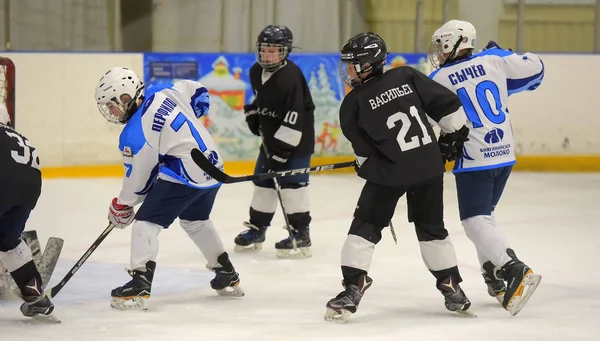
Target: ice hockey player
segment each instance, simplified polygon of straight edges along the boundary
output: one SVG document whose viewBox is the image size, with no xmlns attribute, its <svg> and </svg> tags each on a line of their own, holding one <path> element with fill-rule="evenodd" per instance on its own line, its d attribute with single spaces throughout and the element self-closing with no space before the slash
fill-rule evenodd
<svg viewBox="0 0 600 341">
<path fill-rule="evenodd" d="M 257 160 L 254 173 L 292 169 L 309 167 L 314 148 L 315 133 L 314 128 L 314 106 L 305 77 L 299 67 L 287 58 L 292 50 L 293 36 L 288 27 L 269 25 L 260 32 L 257 41 L 257 62 L 250 69 L 250 82 L 255 95 L 253 102 L 244 107 L 246 121 L 251 132 L 263 139 L 261 148 Z M 282 201 L 300 252 L 294 252 L 291 237 L 276 243 L 277 256 L 281 258 L 306 258 L 311 256 L 310 245 L 309 225 L 311 221 L 308 190 L 309 174 L 280 178 Z M 254 182 L 255 187 L 249 211 L 249 221 L 243 224 L 249 229 L 241 233 L 235 239 L 236 251 L 260 250 L 264 241 L 267 228 L 271 224 L 278 202 L 278 197 L 272 180 Z M 264 152 L 266 147 L 268 155 Z"/>
<path fill-rule="evenodd" d="M 97 85 L 95 95 L 99 110 L 108 121 L 117 124 L 126 124 L 120 136 L 119 147 L 123 157 L 125 173 L 121 193 L 110 203 L 108 219 L 117 228 L 125 228 L 133 222 L 131 242 L 131 281 L 111 291 L 112 300 L 111 306 L 118 309 L 147 310 L 147 300 L 150 296 L 158 251 L 158 235 L 179 217 L 181 226 L 200 250 L 208 262 L 207 267 L 215 272 L 216 276 L 209 284 L 221 295 L 243 296 L 239 277 L 228 257 L 218 233 L 209 217 L 220 185 L 217 181 L 209 177 L 192 161 L 190 153 L 193 148 L 198 148 L 218 167 L 223 167 L 223 161 L 212 138 L 198 118 L 208 113 L 209 105 L 208 91 L 201 83 L 185 80 L 178 81 L 173 84 L 162 84 L 146 89 L 136 74 L 128 68 L 115 67 L 104 74 Z M 133 207 L 143 201 L 136 214 Z"/>
<path fill-rule="evenodd" d="M 406 193 L 408 206 L 408 221 L 414 223 L 424 263 L 436 279 L 436 287 L 445 298 L 445 305 L 448 310 L 471 315 L 469 308 L 471 304 L 459 284 L 462 280 L 458 267 L 454 247 L 445 228 L 443 218 L 443 175 L 445 171 L 435 134 L 428 120 L 436 122 L 452 141 L 454 148 L 460 149 L 467 131 L 465 115 L 458 97 L 447 89 L 432 81 L 425 75 L 410 67 L 400 67 L 384 72 L 387 53 L 386 43 L 379 35 L 370 32 L 359 34 L 346 42 L 342 47 L 339 68 L 341 79 L 352 88 L 343 101 L 340 108 L 340 121 L 343 134 L 351 142 L 356 158 L 356 167 L 359 176 L 366 180 L 357 204 L 349 231 L 342 249 L 341 265 L 344 290 L 326 304 L 325 319 L 346 323 L 356 311 L 363 295 L 373 282 L 368 273 L 375 247 L 382 237 L 382 230 L 389 225 L 399 199 Z"/>
<path fill-rule="evenodd" d="M 506 237 L 498 227 L 493 212 L 503 192 L 515 161 L 514 140 L 510 117 L 506 104 L 509 96 L 519 92 L 536 89 L 541 83 L 544 75 L 544 66 L 539 57 L 531 53 L 517 54 L 501 48 L 491 40 L 484 51 L 474 54 L 476 31 L 472 24 L 466 21 L 450 20 L 433 33 L 429 59 L 436 70 L 429 77 L 458 94 L 468 118 L 469 140 L 464 146 L 464 155 L 456 157 L 454 172 L 458 196 L 460 218 L 466 234 L 475 245 L 489 294 L 497 298 L 505 309 L 514 316 L 522 309 L 541 281 L 541 276 L 532 272 L 530 268 L 517 258 Z M 442 152 L 447 160 L 454 160 L 456 151 L 447 145 L 451 137 L 443 134 L 439 140 Z"/>
<path fill-rule="evenodd" d="M 0 197 L 0 268 L 6 268 L 19 290 L 19 294 L 24 301 L 20 308 L 24 316 L 31 317 L 41 317 L 53 320 L 57 319 L 52 315 L 54 305 L 43 291 L 42 278 L 34 262 L 31 250 L 27 244 L 20 238 L 30 214 L 35 207 L 41 192 L 42 182 L 40 168 L 40 163 L 36 148 L 31 145 L 27 138 L 8 126 L 10 119 L 5 105 L 0 102 L 0 177 L 3 183 Z"/>
</svg>

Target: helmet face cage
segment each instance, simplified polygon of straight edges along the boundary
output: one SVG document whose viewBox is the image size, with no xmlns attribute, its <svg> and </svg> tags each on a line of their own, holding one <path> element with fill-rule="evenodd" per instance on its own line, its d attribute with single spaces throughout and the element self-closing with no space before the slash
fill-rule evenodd
<svg viewBox="0 0 600 341">
<path fill-rule="evenodd" d="M 98 102 L 97 105 L 100 112 L 105 118 L 109 122 L 117 124 L 125 124 L 136 111 L 138 108 L 137 102 L 144 88 L 143 83 L 135 93 L 133 98 L 128 94 L 122 94 L 118 97 L 114 97 L 105 102 Z"/>
<path fill-rule="evenodd" d="M 440 66 L 444 64 L 447 58 L 444 56 L 443 47 L 440 39 L 434 39 L 431 44 L 428 53 L 428 58 L 430 62 L 434 69 L 438 69 Z"/>
<path fill-rule="evenodd" d="M 360 65 L 357 61 L 349 61 L 341 60 L 338 64 L 338 68 L 340 77 L 343 82 L 353 89 L 358 86 L 362 84 L 362 80 L 361 76 L 363 71 Z"/>
<path fill-rule="evenodd" d="M 256 46 L 257 61 L 260 66 L 264 69 L 268 71 L 274 71 L 281 66 L 287 57 L 288 57 L 289 51 L 288 47 L 281 44 L 264 43 L 258 42 Z"/>
<path fill-rule="evenodd" d="M 119 98 L 115 97 L 111 98 L 108 102 L 101 103 L 97 103 L 98 108 L 101 113 L 109 122 L 118 124 L 122 124 L 126 123 L 129 117 L 128 113 L 130 108 L 134 102 L 132 98 L 129 94 L 122 94 Z"/>
</svg>

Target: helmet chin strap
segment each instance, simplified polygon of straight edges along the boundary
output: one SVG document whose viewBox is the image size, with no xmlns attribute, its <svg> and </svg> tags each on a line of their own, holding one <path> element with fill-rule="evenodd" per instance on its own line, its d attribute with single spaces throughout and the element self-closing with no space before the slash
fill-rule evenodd
<svg viewBox="0 0 600 341">
<path fill-rule="evenodd" d="M 442 67 L 455 59 L 453 58 L 456 53 L 457 50 L 462 41 L 463 37 L 462 35 L 461 35 L 455 44 L 449 56 L 445 59 L 444 63 L 440 65 Z"/>
<path fill-rule="evenodd" d="M 128 121 L 139 108 L 138 101 L 140 99 L 144 100 L 144 96 L 142 95 L 141 94 L 145 87 L 145 84 L 142 84 L 140 88 L 137 91 L 135 96 L 130 102 L 128 105 L 127 109 L 123 118 L 121 121 L 124 123 Z"/>
</svg>

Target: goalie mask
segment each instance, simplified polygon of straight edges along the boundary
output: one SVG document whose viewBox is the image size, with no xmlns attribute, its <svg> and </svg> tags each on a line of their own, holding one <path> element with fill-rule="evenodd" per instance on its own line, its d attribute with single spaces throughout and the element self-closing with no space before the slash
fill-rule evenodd
<svg viewBox="0 0 600 341">
<path fill-rule="evenodd" d="M 128 68 L 115 67 L 108 71 L 100 80 L 96 88 L 95 96 L 99 111 L 110 123 L 125 124 L 129 119 L 138 109 L 138 100 L 143 99 L 142 92 L 144 88 L 143 84 L 135 73 Z"/>
<path fill-rule="evenodd" d="M 281 66 L 288 57 L 290 52 L 292 51 L 293 35 L 290 29 L 285 26 L 277 26 L 269 25 L 261 31 L 257 39 L 256 50 L 257 48 L 257 62 L 263 69 L 269 72 L 274 72 Z"/>
<path fill-rule="evenodd" d="M 471 51 L 475 48 L 476 35 L 476 31 L 473 25 L 469 22 L 456 20 L 450 20 L 435 31 L 432 37 L 432 42 L 428 54 L 430 62 L 435 69 L 437 69 L 455 60 L 461 51 L 467 49 Z"/>
<path fill-rule="evenodd" d="M 362 84 L 372 77 L 383 74 L 383 70 L 388 52 L 384 40 L 378 35 L 371 32 L 362 33 L 352 38 L 345 43 L 341 50 L 341 56 L 339 64 L 339 71 L 341 79 L 350 87 L 354 88 Z"/>
</svg>

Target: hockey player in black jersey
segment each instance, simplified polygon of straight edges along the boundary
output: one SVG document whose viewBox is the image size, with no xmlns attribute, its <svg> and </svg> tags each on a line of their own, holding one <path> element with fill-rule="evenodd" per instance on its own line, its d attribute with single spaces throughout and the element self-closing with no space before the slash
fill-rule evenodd
<svg viewBox="0 0 600 341">
<path fill-rule="evenodd" d="M 42 181 L 37 152 L 25 137 L 8 126 L 9 119 L 6 107 L 0 103 L 0 176 L 2 182 L 0 189 L 0 262 L 10 274 L 18 288 L 21 298 L 25 301 L 20 309 L 24 316 L 30 317 L 47 316 L 51 319 L 55 319 L 51 314 L 54 309 L 54 305 L 44 292 L 42 285 L 42 278 L 34 262 L 30 248 L 20 237 L 31 212 L 36 205 L 41 192 Z"/>
<path fill-rule="evenodd" d="M 340 76 L 352 89 L 344 99 L 340 109 L 340 121 L 343 134 L 351 143 L 356 156 L 357 174 L 366 181 L 356 207 L 348 235 L 342 249 L 342 269 L 344 290 L 326 304 L 326 320 L 347 322 L 356 311 L 364 292 L 374 283 L 368 274 L 375 246 L 382 239 L 382 230 L 389 225 L 400 197 L 406 194 L 408 206 L 408 221 L 414 223 L 423 259 L 427 267 L 436 279 L 436 287 L 445 297 L 445 305 L 448 310 L 471 314 L 468 310 L 471 304 L 459 284 L 462 280 L 459 271 L 453 245 L 444 226 L 443 215 L 443 174 L 445 170 L 436 137 L 429 121 L 434 121 L 453 139 L 448 139 L 458 153 L 462 148 L 468 128 L 465 127 L 466 117 L 458 97 L 452 92 L 430 80 L 427 76 L 410 67 L 402 67 L 383 72 L 387 51 L 385 42 L 376 33 L 361 33 L 347 41 L 341 51 Z"/>
<path fill-rule="evenodd" d="M 250 80 L 255 96 L 252 103 L 244 107 L 247 124 L 252 133 L 263 138 L 263 143 L 256 162 L 255 173 L 309 167 L 311 156 L 314 151 L 314 106 L 305 77 L 299 67 L 287 58 L 292 50 L 293 36 L 288 27 L 269 25 L 260 32 L 257 41 L 257 62 L 250 68 Z M 310 250 L 311 242 L 309 232 L 310 217 L 308 195 L 309 174 L 280 178 L 282 201 L 286 211 L 287 217 L 300 252 L 292 252 L 292 239 L 288 238 L 276 243 L 277 256 L 281 258 L 305 258 L 311 256 Z M 255 188 L 250 207 L 249 220 L 243 224 L 249 229 L 241 233 L 235 239 L 236 251 L 259 250 L 265 239 L 266 229 L 270 225 L 279 200 L 272 180 L 254 181 Z"/>
</svg>

